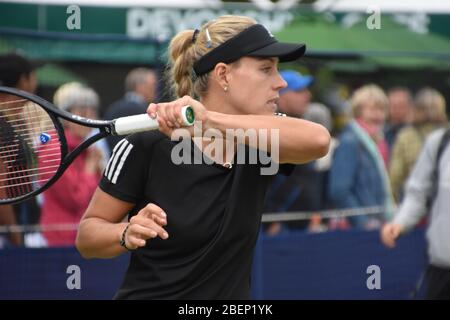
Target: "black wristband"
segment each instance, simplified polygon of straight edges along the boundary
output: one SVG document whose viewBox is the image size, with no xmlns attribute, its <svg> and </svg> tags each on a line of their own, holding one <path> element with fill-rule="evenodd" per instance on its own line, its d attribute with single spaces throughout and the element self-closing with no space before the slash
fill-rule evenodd
<svg viewBox="0 0 450 320">
<path fill-rule="evenodd" d="M 131 250 L 126 246 L 126 242 L 125 239 L 126 233 L 130 225 L 129 223 L 124 230 L 121 237 L 120 244 L 123 247 L 128 250 Z"/>
</svg>

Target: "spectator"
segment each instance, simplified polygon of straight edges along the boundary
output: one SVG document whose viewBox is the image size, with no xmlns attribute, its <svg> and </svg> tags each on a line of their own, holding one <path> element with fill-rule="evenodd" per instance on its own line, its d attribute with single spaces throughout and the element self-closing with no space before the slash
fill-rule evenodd
<svg viewBox="0 0 450 320">
<path fill-rule="evenodd" d="M 73 225 L 78 224 L 97 186 L 104 168 L 102 154 L 96 146 L 92 146 L 81 153 L 67 169 L 58 181 L 42 194 L 44 198 L 42 208 L 41 224 L 45 226 L 58 224 Z M 77 115 L 89 118 L 96 118 L 99 106 L 99 98 L 93 90 L 78 83 L 71 83 L 61 86 L 54 95 L 54 103 L 60 108 Z M 64 122 L 65 134 L 69 151 L 71 151 L 83 141 L 90 133 L 91 129 L 69 122 Z M 48 246 L 62 246 L 75 245 L 76 229 L 60 231 L 49 231 L 44 233 Z"/>
<path fill-rule="evenodd" d="M 398 133 L 405 126 L 411 122 L 413 103 L 411 93 L 407 88 L 401 87 L 395 87 L 390 90 L 388 94 L 388 102 L 389 100 L 388 109 L 388 117 L 387 122 L 385 126 L 385 138 L 390 150 L 391 151 Z"/>
<path fill-rule="evenodd" d="M 382 89 L 375 85 L 366 85 L 355 91 L 351 99 L 352 112 L 354 118 L 344 129 L 339 138 L 339 145 L 336 150 L 329 176 L 328 195 L 337 208 L 359 208 L 377 206 L 382 206 L 388 214 L 392 212 L 392 202 L 389 181 L 385 165 L 388 160 L 388 148 L 382 130 L 386 115 L 388 100 Z M 371 229 L 379 226 L 380 218 L 370 218 L 366 215 L 362 215 L 349 218 L 350 226 L 367 229 Z"/>
<path fill-rule="evenodd" d="M 17 88 L 31 93 L 35 93 L 37 86 L 37 80 L 35 70 L 40 64 L 32 61 L 17 53 L 8 53 L 0 55 L 0 85 Z M 25 224 L 32 224 L 38 222 L 40 214 L 36 199 L 31 199 L 27 201 L 16 205 L 4 205 L 0 206 L 0 225 L 15 225 L 16 223 Z M 22 236 L 18 233 L 12 233 L 9 238 L 10 244 L 19 245 L 23 242 Z M 2 123 L 1 130 L 8 130 L 6 124 Z M 6 169 L 1 169 L 0 173 L 6 173 Z M 21 147 L 25 148 L 27 144 L 22 144 Z M 0 101 L 3 99 L 0 96 Z"/>
<path fill-rule="evenodd" d="M 425 138 L 433 131 L 440 127 L 444 126 L 447 122 L 446 109 L 446 105 L 444 97 L 436 90 L 430 88 L 426 88 L 419 91 L 415 97 L 413 113 L 413 124 L 402 129 L 399 133 L 393 148 L 392 156 L 390 161 L 389 172 L 393 194 L 396 200 L 400 202 L 403 192 L 403 186 L 413 167 L 423 145 Z"/>
<path fill-rule="evenodd" d="M 125 88 L 126 92 L 123 98 L 113 103 L 107 110 L 103 118 L 110 120 L 121 117 L 141 114 L 146 113 L 146 110 L 149 103 L 155 100 L 158 80 L 156 74 L 153 70 L 145 68 L 137 68 L 130 71 L 126 77 L 125 82 Z M 109 136 L 107 139 L 111 151 L 115 145 L 122 138 L 117 136 Z"/>
<path fill-rule="evenodd" d="M 37 86 L 37 79 L 35 70 L 42 64 L 35 61 L 32 61 L 21 55 L 17 53 L 9 53 L 0 55 L 0 82 L 2 86 L 13 87 L 25 91 L 32 93 L 35 93 Z"/>
<path fill-rule="evenodd" d="M 310 85 L 313 83 L 314 79 L 312 76 L 305 76 L 295 71 L 290 70 L 286 70 L 280 72 L 280 73 L 284 80 L 288 83 L 287 87 L 280 91 L 280 96 L 278 106 L 278 111 L 292 117 L 302 118 L 311 100 L 311 93 L 309 89 Z"/>
<path fill-rule="evenodd" d="M 448 208 L 450 204 L 449 198 L 450 190 L 450 150 L 448 142 L 437 162 L 438 149 L 444 135 L 445 129 L 439 129 L 428 136 L 406 185 L 405 196 L 394 219 L 383 227 L 381 233 L 381 241 L 388 247 L 394 247 L 398 237 L 413 228 L 426 214 L 431 213 L 426 234 L 427 235 L 429 264 L 426 271 L 426 276 L 428 287 L 426 295 L 426 299 L 450 299 L 450 217 Z M 434 173 L 435 165 L 438 165 L 439 171 L 437 182 Z M 429 200 L 431 204 L 431 212 L 427 211 Z"/>
<path fill-rule="evenodd" d="M 296 165 L 292 173 L 288 177 L 281 173 L 277 174 L 269 189 L 266 199 L 265 212 L 271 212 L 304 211 L 319 211 L 325 207 L 325 197 L 324 187 L 326 175 L 326 171 L 316 165 L 320 162 L 315 161 L 306 164 Z M 286 88 L 280 91 L 279 107 L 278 111 L 294 117 L 301 118 L 308 114 L 311 98 L 311 94 L 309 87 L 314 81 L 313 76 L 304 76 L 298 72 L 290 70 L 279 72 L 287 84 Z M 273 235 L 282 232 L 285 228 L 298 230 L 307 228 L 310 223 L 309 219 L 282 224 L 277 222 L 269 225 L 266 230 L 266 234 Z M 309 114 L 312 121 L 320 123 L 328 129 L 331 125 L 331 115 L 329 111 L 325 106 L 317 104 L 313 104 L 313 110 Z"/>
<path fill-rule="evenodd" d="M 334 152 L 338 145 L 339 144 L 337 139 L 331 136 L 329 151 L 327 155 L 314 161 L 314 166 L 316 171 L 322 172 L 325 176 L 324 177 L 323 185 L 321 189 L 323 193 L 320 202 L 320 209 L 324 209 L 329 207 L 329 204 L 325 194 L 326 194 L 326 189 L 328 171 L 330 170 L 332 162 Z M 324 105 L 320 103 L 311 103 L 308 107 L 304 116 L 304 119 L 320 124 L 327 128 L 329 132 L 333 132 L 333 125 L 332 116 L 330 110 Z"/>
<path fill-rule="evenodd" d="M 308 197 L 314 201 L 309 201 L 309 208 L 306 210 L 317 211 L 322 211 L 330 208 L 330 202 L 327 196 L 328 177 L 332 162 L 334 152 L 338 145 L 338 141 L 335 137 L 331 136 L 329 151 L 327 155 L 312 162 L 311 165 L 312 178 L 307 186 L 315 185 L 315 187 L 303 188 L 306 189 L 310 189 L 310 197 Z M 328 107 L 320 103 L 311 103 L 305 112 L 304 119 L 323 125 L 331 133 L 333 130 L 333 124 L 331 112 Z M 313 232 L 317 232 L 326 231 L 327 227 L 326 226 L 327 219 L 323 219 L 319 213 L 314 213 L 311 217 L 308 227 L 308 231 Z"/>
</svg>

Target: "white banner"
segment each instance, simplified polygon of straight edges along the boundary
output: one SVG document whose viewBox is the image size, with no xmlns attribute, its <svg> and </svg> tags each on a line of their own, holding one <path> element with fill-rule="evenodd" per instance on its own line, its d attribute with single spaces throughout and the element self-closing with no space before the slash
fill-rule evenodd
<svg viewBox="0 0 450 320">
<path fill-rule="evenodd" d="M 199 28 L 203 23 L 216 18 L 221 15 L 233 14 L 250 16 L 254 18 L 260 23 L 266 26 L 272 32 L 278 32 L 293 20 L 294 16 L 290 11 L 271 11 L 249 10 L 227 10 L 223 9 L 219 10 L 209 9 L 189 9 L 185 10 L 161 9 L 132 8 L 127 11 L 127 22 L 126 29 L 127 35 L 133 38 L 144 38 L 149 37 L 162 42 L 167 41 L 175 34 L 182 30 Z"/>
</svg>

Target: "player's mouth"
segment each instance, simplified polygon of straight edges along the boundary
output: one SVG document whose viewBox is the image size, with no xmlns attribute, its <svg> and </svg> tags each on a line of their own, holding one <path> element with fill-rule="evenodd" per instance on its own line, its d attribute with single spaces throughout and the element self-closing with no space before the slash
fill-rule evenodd
<svg viewBox="0 0 450 320">
<path fill-rule="evenodd" d="M 267 101 L 267 105 L 275 112 L 278 108 L 278 105 L 279 97 L 276 97 Z"/>
</svg>

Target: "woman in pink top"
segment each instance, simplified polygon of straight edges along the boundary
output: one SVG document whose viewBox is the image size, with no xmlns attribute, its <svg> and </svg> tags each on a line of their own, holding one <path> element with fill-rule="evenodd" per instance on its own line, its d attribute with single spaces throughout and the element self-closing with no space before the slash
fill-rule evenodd
<svg viewBox="0 0 450 320">
<path fill-rule="evenodd" d="M 43 201 L 41 215 L 41 222 L 43 226 L 61 225 L 63 230 L 49 230 L 43 232 L 49 246 L 67 246 L 74 245 L 76 234 L 76 227 L 92 196 L 98 184 L 103 168 L 103 156 L 99 149 L 94 146 L 81 153 L 68 168 L 60 179 L 46 191 L 43 194 Z M 54 103 L 62 109 L 81 116 L 91 118 L 96 118 L 99 101 L 97 94 L 89 88 L 77 83 L 70 83 L 60 87 L 55 94 Z M 64 123 L 68 148 L 70 152 L 79 145 L 89 134 L 91 129 L 68 122 Z M 51 160 L 52 153 L 55 159 L 61 158 L 53 151 L 48 151 L 49 156 L 40 159 Z M 46 154 L 44 149 L 42 154 Z"/>
</svg>

